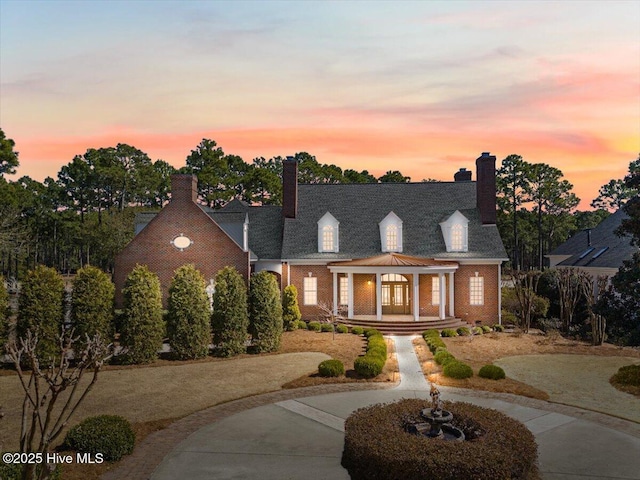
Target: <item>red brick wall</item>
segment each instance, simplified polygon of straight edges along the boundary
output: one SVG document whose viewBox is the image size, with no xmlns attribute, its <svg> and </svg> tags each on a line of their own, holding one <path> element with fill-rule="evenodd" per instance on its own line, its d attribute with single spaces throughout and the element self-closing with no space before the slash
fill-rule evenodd
<svg viewBox="0 0 640 480">
<path fill-rule="evenodd" d="M 290 269 L 290 284 L 295 285 L 298 291 L 298 302 L 303 320 L 315 320 L 323 316 L 317 306 L 311 305 L 304 305 L 303 277 L 308 277 L 310 271 L 313 277 L 317 277 L 317 283 L 318 291 L 317 296 L 318 302 L 324 302 L 332 306 L 333 305 L 332 274 L 328 269 L 326 265 L 305 265 L 307 266 L 292 265 Z"/>
<path fill-rule="evenodd" d="M 145 264 L 159 276 L 163 292 L 163 302 L 166 304 L 170 283 L 176 269 L 184 264 L 193 263 L 202 273 L 207 281 L 215 276 L 218 271 L 228 265 L 234 266 L 244 278 L 248 280 L 249 270 L 249 253 L 245 252 L 196 204 L 191 201 L 190 194 L 185 188 L 183 192 L 174 191 L 174 199 L 116 256 L 115 263 L 114 280 L 116 287 L 116 306 L 122 307 L 122 290 L 126 277 L 137 264 Z M 169 242 L 180 233 L 192 239 L 194 244 L 180 252 Z"/>
<path fill-rule="evenodd" d="M 474 325 L 477 320 L 486 325 L 492 325 L 498 322 L 498 303 L 499 281 L 498 274 L 499 270 L 497 265 L 461 265 L 455 274 L 455 316 Z M 469 291 L 470 277 L 475 276 L 475 271 L 480 276 L 484 277 L 484 305 L 476 306 L 469 305 Z"/>
<path fill-rule="evenodd" d="M 353 274 L 354 294 L 354 315 L 376 315 L 376 279 L 374 274 Z"/>
<path fill-rule="evenodd" d="M 432 305 L 432 279 L 437 277 L 437 275 L 425 275 L 421 274 L 419 277 L 420 284 L 419 289 L 420 316 L 439 316 L 439 305 Z"/>
</svg>

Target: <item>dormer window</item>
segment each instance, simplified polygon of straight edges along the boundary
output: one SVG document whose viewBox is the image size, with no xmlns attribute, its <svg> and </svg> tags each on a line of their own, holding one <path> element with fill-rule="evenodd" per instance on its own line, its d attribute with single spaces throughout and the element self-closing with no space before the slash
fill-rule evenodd
<svg viewBox="0 0 640 480">
<path fill-rule="evenodd" d="M 339 252 L 339 222 L 328 211 L 318 222 L 318 252 L 322 253 L 327 252 Z"/>
<path fill-rule="evenodd" d="M 468 225 L 469 221 L 463 214 L 458 211 L 456 211 L 444 221 L 440 223 L 441 229 L 445 243 L 447 252 L 468 252 Z"/>
<path fill-rule="evenodd" d="M 381 241 L 381 248 L 383 252 L 402 252 L 403 243 L 402 225 L 402 221 L 394 212 L 390 212 L 379 224 Z"/>
</svg>

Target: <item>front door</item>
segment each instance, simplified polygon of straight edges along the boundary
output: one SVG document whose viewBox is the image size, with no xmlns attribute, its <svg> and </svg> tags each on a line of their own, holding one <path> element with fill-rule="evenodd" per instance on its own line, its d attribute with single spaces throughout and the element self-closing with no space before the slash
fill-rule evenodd
<svg viewBox="0 0 640 480">
<path fill-rule="evenodd" d="M 401 314 L 410 314 L 410 306 L 409 283 L 405 276 L 395 274 L 387 274 L 382 276 L 381 294 L 382 294 L 382 315 Z"/>
</svg>

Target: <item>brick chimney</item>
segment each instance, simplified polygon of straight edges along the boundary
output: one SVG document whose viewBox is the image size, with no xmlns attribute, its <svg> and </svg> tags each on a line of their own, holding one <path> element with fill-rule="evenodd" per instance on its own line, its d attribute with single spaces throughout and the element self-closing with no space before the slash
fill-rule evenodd
<svg viewBox="0 0 640 480">
<path fill-rule="evenodd" d="M 283 192 L 282 213 L 285 218 L 296 218 L 297 214 L 298 200 L 298 162 L 294 157 L 288 156 L 286 160 L 283 161 Z"/>
<path fill-rule="evenodd" d="M 187 202 L 189 201 L 196 202 L 198 194 L 197 185 L 197 178 L 195 175 L 185 174 L 175 174 L 171 176 L 171 202 Z"/>
<path fill-rule="evenodd" d="M 496 178 L 495 171 L 496 157 L 488 152 L 483 152 L 481 156 L 476 160 L 476 186 L 477 208 L 479 209 L 481 220 L 483 224 L 496 224 Z"/>
<path fill-rule="evenodd" d="M 471 181 L 472 177 L 472 172 L 468 170 L 465 168 L 460 168 L 460 170 L 454 174 L 454 180 L 455 182 L 466 181 Z"/>
</svg>

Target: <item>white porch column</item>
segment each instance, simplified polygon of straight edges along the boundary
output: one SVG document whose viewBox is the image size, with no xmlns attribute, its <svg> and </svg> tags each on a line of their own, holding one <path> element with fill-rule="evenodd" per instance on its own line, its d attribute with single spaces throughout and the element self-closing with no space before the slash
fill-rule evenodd
<svg viewBox="0 0 640 480">
<path fill-rule="evenodd" d="M 498 324 L 502 326 L 502 320 L 501 309 L 502 305 L 501 292 L 502 287 L 501 270 L 501 264 L 498 264 Z"/>
<path fill-rule="evenodd" d="M 377 272 L 376 275 L 376 320 L 382 320 L 382 298 L 381 277 L 381 273 Z"/>
<path fill-rule="evenodd" d="M 419 299 L 419 274 L 415 273 L 413 275 L 413 304 L 414 320 L 419 322 L 419 304 L 420 306 Z"/>
<path fill-rule="evenodd" d="M 455 317 L 454 308 L 454 272 L 450 272 L 448 275 L 449 287 L 449 316 L 454 317 Z"/>
<path fill-rule="evenodd" d="M 348 318 L 353 318 L 354 314 L 354 298 L 353 277 L 353 273 L 349 272 L 347 275 L 348 281 Z"/>
<path fill-rule="evenodd" d="M 338 308 L 338 280 L 337 273 L 335 272 L 334 271 L 332 275 L 333 279 L 333 314 L 337 316 Z"/>
<path fill-rule="evenodd" d="M 439 312 L 439 318 L 444 320 L 445 316 L 446 290 L 445 276 L 443 273 L 439 273 Z"/>
</svg>

